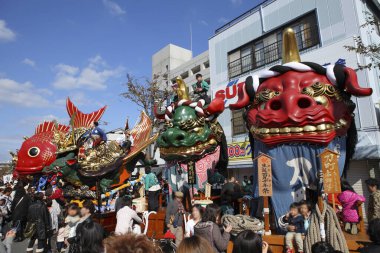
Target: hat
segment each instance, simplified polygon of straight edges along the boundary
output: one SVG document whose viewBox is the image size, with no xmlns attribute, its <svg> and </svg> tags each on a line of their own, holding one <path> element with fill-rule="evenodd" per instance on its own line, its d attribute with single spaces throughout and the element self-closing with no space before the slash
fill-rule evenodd
<svg viewBox="0 0 380 253">
<path fill-rule="evenodd" d="M 176 192 L 175 193 L 175 197 L 179 198 L 183 198 L 184 194 L 182 192 L 178 191 Z"/>
</svg>

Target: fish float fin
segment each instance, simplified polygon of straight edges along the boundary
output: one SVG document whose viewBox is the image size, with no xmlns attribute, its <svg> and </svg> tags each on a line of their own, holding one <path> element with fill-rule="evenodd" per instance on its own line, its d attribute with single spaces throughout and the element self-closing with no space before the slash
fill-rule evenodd
<svg viewBox="0 0 380 253">
<path fill-rule="evenodd" d="M 35 134 L 43 133 L 44 132 L 57 131 L 66 133 L 69 131 L 70 127 L 62 124 L 60 124 L 54 121 L 46 121 L 42 123 L 41 123 L 37 126 L 35 130 Z"/>
<path fill-rule="evenodd" d="M 86 128 L 90 126 L 92 122 L 97 121 L 101 118 L 104 113 L 106 106 L 103 107 L 98 110 L 88 114 L 86 114 L 82 112 L 71 102 L 70 98 L 67 98 L 66 105 L 67 111 L 70 117 L 74 120 L 73 124 L 74 128 L 85 127 L 87 127 Z"/>
</svg>

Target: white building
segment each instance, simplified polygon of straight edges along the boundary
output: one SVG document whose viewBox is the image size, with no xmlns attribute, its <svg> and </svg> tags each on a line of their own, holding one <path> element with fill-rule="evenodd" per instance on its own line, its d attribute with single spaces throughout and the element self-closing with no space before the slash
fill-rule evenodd
<svg viewBox="0 0 380 253">
<path fill-rule="evenodd" d="M 356 125 L 358 129 L 359 141 L 354 159 L 351 163 L 348 177 L 350 182 L 359 193 L 364 193 L 368 196 L 363 181 L 370 176 L 380 177 L 379 161 L 380 155 L 380 140 L 378 106 L 380 91 L 380 73 L 377 69 L 367 70 L 358 70 L 358 64 L 363 65 L 369 61 L 353 52 L 348 52 L 343 46 L 348 45 L 354 45 L 354 36 L 360 35 L 365 43 L 373 41 L 380 41 L 379 28 L 371 33 L 368 28 L 359 27 L 365 22 L 365 11 L 375 14 L 380 16 L 380 0 L 322 0 L 314 1 L 292 0 L 267 0 L 218 29 L 209 40 L 210 72 L 212 85 L 212 94 L 223 89 L 228 98 L 225 106 L 236 100 L 237 95 L 233 87 L 248 76 L 260 70 L 281 63 L 281 51 L 282 29 L 292 27 L 296 32 L 302 60 L 315 62 L 322 65 L 339 61 L 356 70 L 361 87 L 372 87 L 374 91 L 372 97 L 358 98 L 353 98 L 357 104 L 356 115 Z M 225 131 L 230 148 L 229 172 L 241 179 L 243 175 L 251 175 L 253 167 L 251 156 L 251 150 L 244 121 L 242 117 L 242 112 L 232 112 L 228 109 L 218 118 Z"/>
<path fill-rule="evenodd" d="M 190 92 L 192 92 L 191 85 L 197 82 L 195 76 L 198 74 L 202 74 L 203 78 L 206 82 L 210 83 L 210 68 L 208 50 L 194 57 L 192 55 L 192 51 L 172 44 L 169 44 L 157 52 L 152 57 L 152 74 L 153 78 L 158 75 L 165 77 L 159 79 L 161 83 L 160 86 L 170 88 L 171 84 L 176 83 L 176 78 L 180 76 L 188 86 Z M 157 150 L 154 156 L 160 166 L 165 163 L 159 156 L 159 150 Z"/>
</svg>

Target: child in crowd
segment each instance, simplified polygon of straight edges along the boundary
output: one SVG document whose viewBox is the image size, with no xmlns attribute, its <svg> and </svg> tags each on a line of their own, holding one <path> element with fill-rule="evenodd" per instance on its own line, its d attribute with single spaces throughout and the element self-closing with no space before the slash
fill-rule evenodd
<svg viewBox="0 0 380 253">
<path fill-rule="evenodd" d="M 312 206 L 311 203 L 305 200 L 303 200 L 299 202 L 299 207 L 300 213 L 304 219 L 304 223 L 305 233 L 306 234 L 310 224 L 310 219 L 312 210 Z"/>
<path fill-rule="evenodd" d="M 341 184 L 341 188 L 342 192 L 338 195 L 338 199 L 342 205 L 343 209 L 341 214 L 343 223 L 344 222 L 346 231 L 352 234 L 357 234 L 358 232 L 357 224 L 359 223 L 360 219 L 358 211 L 358 207 L 366 200 L 364 196 L 357 194 L 348 182 L 342 180 Z"/>
<path fill-rule="evenodd" d="M 7 206 L 6 205 L 6 199 L 4 198 L 0 198 L 0 234 L 2 231 L 2 227 L 6 218 L 8 215 L 9 211 Z"/>
<path fill-rule="evenodd" d="M 67 215 L 65 219 L 66 228 L 65 229 L 65 239 L 70 238 L 75 234 L 75 231 L 76 225 L 80 219 L 79 212 L 79 208 L 77 204 L 72 203 L 72 204 L 69 205 L 67 209 Z"/>
<path fill-rule="evenodd" d="M 303 253 L 303 239 L 302 237 L 305 233 L 304 217 L 300 214 L 299 209 L 299 205 L 296 203 L 294 203 L 290 205 L 290 211 L 286 214 L 285 219 L 289 225 L 288 227 L 288 231 L 285 237 L 287 252 L 288 253 L 294 253 L 293 240 L 294 239 L 295 239 L 299 253 Z"/>
<path fill-rule="evenodd" d="M 57 247 L 56 245 L 57 251 L 59 253 L 64 252 L 65 248 L 65 244 L 64 243 L 65 239 L 65 235 L 66 225 L 64 221 L 61 221 L 59 224 L 58 232 L 57 237 Z"/>
</svg>

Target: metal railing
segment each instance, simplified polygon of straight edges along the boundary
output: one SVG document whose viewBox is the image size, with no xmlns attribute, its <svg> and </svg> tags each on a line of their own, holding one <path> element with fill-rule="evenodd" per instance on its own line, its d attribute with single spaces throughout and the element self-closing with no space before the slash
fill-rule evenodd
<svg viewBox="0 0 380 253">
<path fill-rule="evenodd" d="M 229 76 L 231 78 L 235 77 L 250 71 L 261 67 L 276 61 L 280 60 L 282 57 L 282 39 L 276 42 L 268 45 L 238 59 L 228 64 Z M 318 28 L 315 24 L 315 26 L 311 26 L 296 33 L 296 37 L 298 46 L 300 52 L 311 48 L 316 46 L 320 44 L 319 37 Z"/>
</svg>

